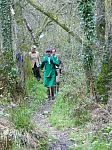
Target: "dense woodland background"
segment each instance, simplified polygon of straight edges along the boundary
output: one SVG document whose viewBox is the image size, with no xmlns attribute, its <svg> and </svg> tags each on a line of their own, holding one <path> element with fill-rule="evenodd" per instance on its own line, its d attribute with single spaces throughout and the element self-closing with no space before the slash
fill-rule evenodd
<svg viewBox="0 0 112 150">
<path fill-rule="evenodd" d="M 0 79 L 0 116 L 1 118 L 0 123 L 1 141 L 0 143 L 3 150 L 14 149 L 31 149 L 31 145 L 36 144 L 36 149 L 48 150 L 49 141 L 50 137 L 53 144 L 53 139 L 45 131 L 40 132 L 40 128 L 36 128 L 31 121 L 35 113 L 41 104 L 45 103 L 46 90 L 43 86 L 43 80 L 39 83 L 35 80 L 32 74 L 31 65 L 28 54 L 32 45 L 36 45 L 42 59 L 42 57 L 46 49 L 51 48 L 56 48 L 58 54 L 59 53 L 64 64 L 64 72 L 61 78 L 61 89 L 51 109 L 50 114 L 47 114 L 50 123 L 58 130 L 70 129 L 69 138 L 74 144 L 68 149 L 73 150 L 112 150 L 112 0 L 0 0 L 0 70 L 1 74 Z M 31 137 L 37 138 L 33 135 L 43 135 L 32 142 Z M 17 55 L 21 56 L 21 59 L 18 59 Z M 16 138 L 14 138 L 17 131 L 20 135 L 16 134 Z M 27 133 L 29 141 L 25 136 Z M 43 71 L 40 72 L 43 76 Z M 14 136 L 10 136 L 11 133 Z"/>
</svg>

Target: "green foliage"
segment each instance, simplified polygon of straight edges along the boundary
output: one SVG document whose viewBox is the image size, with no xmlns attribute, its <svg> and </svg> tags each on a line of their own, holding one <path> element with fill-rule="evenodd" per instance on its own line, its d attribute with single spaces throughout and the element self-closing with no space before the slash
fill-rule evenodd
<svg viewBox="0 0 112 150">
<path fill-rule="evenodd" d="M 111 150 L 111 149 L 110 145 L 105 142 L 106 141 L 98 142 L 100 141 L 96 141 L 92 144 L 93 146 L 93 150 Z"/>
<path fill-rule="evenodd" d="M 29 149 L 34 150 L 36 149 L 34 148 L 26 146 L 28 145 L 24 146 L 26 145 L 21 145 L 21 143 L 20 139 L 17 139 L 13 142 L 11 150 L 24 150 L 28 149 L 29 150 Z M 44 136 L 39 139 L 36 139 L 38 140 L 34 142 L 38 143 L 38 148 L 35 148 L 38 150 L 46 150 L 47 144 L 48 144 L 47 137 L 46 137 L 43 135 Z M 27 135 L 26 134 L 26 136 L 27 136 Z M 29 143 L 28 142 L 28 144 L 29 144 Z M 33 143 L 32 142 L 32 144 L 33 144 Z"/>
<path fill-rule="evenodd" d="M 15 4 L 15 13 L 16 11 L 15 15 L 16 23 L 20 26 L 24 25 L 24 22 L 22 14 L 22 7 L 20 6 L 20 2 L 18 2 L 16 6 Z"/>
<path fill-rule="evenodd" d="M 107 90 L 108 86 L 107 88 L 108 82 L 109 78 L 108 80 L 108 74 L 109 70 L 107 69 L 109 69 L 107 64 L 102 64 L 102 68 L 101 73 L 100 73 L 96 82 L 98 82 L 96 84 L 98 95 L 99 93 L 99 100 L 104 103 L 106 104 L 108 100 L 108 88 Z"/>
<path fill-rule="evenodd" d="M 27 108 L 27 106 L 18 106 L 17 108 L 11 111 L 11 122 L 13 122 L 14 126 L 18 129 L 24 129 L 28 131 L 29 130 L 33 128 L 33 126 L 30 121 L 31 113 L 30 109 Z"/>
<path fill-rule="evenodd" d="M 93 65 L 93 56 L 91 48 L 88 46 L 90 45 L 86 46 L 85 45 L 84 52 L 84 69 L 88 68 L 88 70 L 89 68 L 91 72 L 92 71 Z"/>
<path fill-rule="evenodd" d="M 111 150 L 111 148 L 106 142 L 102 142 L 96 141 L 91 145 L 86 146 L 84 145 L 80 146 L 74 149 L 77 150 Z M 72 150 L 72 149 L 71 148 L 71 150 Z"/>
<path fill-rule="evenodd" d="M 34 129 L 35 125 L 31 122 L 31 118 L 32 116 L 37 110 L 41 103 L 43 103 L 45 100 L 46 94 L 46 90 L 42 83 L 39 82 L 31 76 L 30 76 L 27 81 L 26 84 L 26 90 L 28 94 L 28 97 L 27 97 L 23 100 L 21 104 L 16 107 L 12 109 L 11 108 L 10 115 L 10 119 L 15 128 L 19 130 L 20 131 L 28 131 L 29 133 Z M 38 140 L 39 148 L 40 150 L 44 150 L 46 149 L 47 141 L 48 143 L 47 138 L 41 138 L 39 139 Z M 15 141 L 13 144 L 13 150 L 20 150 L 25 149 L 19 144 L 22 142 L 18 141 Z"/>
<path fill-rule="evenodd" d="M 57 95 L 56 101 L 53 107 L 52 106 L 52 111 L 50 116 L 49 118 L 51 123 L 58 128 L 62 128 L 61 129 L 69 127 L 75 127 L 79 125 L 86 124 L 90 118 L 90 113 L 87 106 L 90 102 L 91 104 L 91 100 L 87 98 L 87 92 L 85 79 L 83 67 L 81 60 L 81 57 L 75 58 L 75 53 L 72 57 L 77 60 L 75 62 L 71 60 L 68 59 L 69 63 L 69 64 L 65 73 L 62 78 L 63 81 L 64 79 L 64 82 L 61 82 L 61 92 L 60 90 L 58 97 Z M 68 63 L 67 61 L 65 64 Z"/>
<path fill-rule="evenodd" d="M 95 35 L 95 31 L 94 33 L 95 29 L 94 31 L 95 26 L 94 15 L 94 10 L 95 0 L 88 0 L 86 1 L 80 0 L 78 1 L 79 5 L 79 12 L 81 17 L 82 23 L 81 21 L 82 25 L 82 26 L 84 30 L 84 34 L 86 38 L 88 41 L 92 41 L 93 42 Z"/>
<path fill-rule="evenodd" d="M 29 57 L 26 56 L 24 59 L 25 60 L 24 69 L 25 75 L 27 80 L 27 78 L 32 78 L 32 72 L 31 59 L 30 61 Z M 29 83 L 29 80 L 28 81 Z M 27 84 L 27 83 L 26 82 L 26 84 Z"/>
<path fill-rule="evenodd" d="M 15 67 L 14 68 L 12 64 L 12 68 L 9 69 L 7 64 L 5 67 L 3 63 L 2 69 L 1 67 L 2 71 L 1 72 L 1 76 L 3 79 L 2 83 L 1 81 L 1 86 L 3 86 L 5 94 L 4 96 L 5 96 L 9 97 L 9 94 L 11 99 L 12 98 L 13 100 L 17 100 L 18 95 L 21 93 L 22 96 L 21 84 L 19 84 L 20 82 L 18 77 L 17 70 Z M 7 91 L 7 95 L 6 93 Z"/>
<path fill-rule="evenodd" d="M 35 78 L 31 76 L 28 80 L 26 84 L 27 91 L 28 95 L 31 100 L 31 106 L 34 111 L 36 107 L 37 108 L 40 104 L 44 102 L 46 97 L 46 89 L 42 83 L 41 84 L 41 80 L 39 83 L 36 79 L 33 79 Z"/>
<path fill-rule="evenodd" d="M 8 88 L 10 93 L 15 92 L 13 91 L 16 87 L 16 83 L 18 82 L 17 69 L 15 68 L 11 68 L 11 70 L 12 71 L 8 72 L 8 85 L 9 83 Z"/>
<path fill-rule="evenodd" d="M 90 114 L 88 109 L 83 106 L 84 105 L 80 103 L 78 107 L 77 105 L 75 109 L 74 107 L 74 109 L 71 115 L 72 115 L 72 119 L 74 119 L 74 122 L 76 126 L 81 125 L 83 125 L 87 122 L 91 120 L 90 118 Z"/>
<path fill-rule="evenodd" d="M 111 150 L 112 144 L 111 136 L 112 130 L 112 124 L 108 124 L 105 128 L 100 130 L 96 135 L 95 137 L 93 136 L 92 140 L 92 144 L 91 145 L 93 150 Z"/>
<path fill-rule="evenodd" d="M 70 117 L 69 114 L 70 109 L 72 109 L 69 101 L 67 101 L 63 100 L 61 96 L 60 95 L 57 99 L 55 104 L 53 108 L 52 109 L 51 115 L 49 119 L 53 126 L 56 126 L 58 128 L 63 128 L 61 129 L 68 127 L 72 127 L 74 126 L 73 121 Z"/>
<path fill-rule="evenodd" d="M 55 126 L 59 128 L 75 127 L 75 126 L 84 124 L 88 121 L 90 120 L 90 114 L 88 109 L 87 106 L 90 102 L 88 100 L 82 99 L 82 95 L 76 92 L 78 91 L 73 91 L 77 89 L 73 89 L 73 86 L 72 88 L 67 86 L 68 87 L 64 87 L 61 92 L 57 98 L 55 103 L 52 109 L 52 112 L 50 118 L 50 122 Z"/>
<path fill-rule="evenodd" d="M 71 132 L 70 137 L 71 139 L 75 141 L 76 145 L 76 146 L 71 148 L 70 150 L 75 150 L 73 149 L 78 150 L 111 150 L 112 143 L 111 136 L 109 139 L 109 135 L 111 135 L 110 133 L 112 132 L 112 128 L 111 123 L 110 125 L 106 125 L 108 126 L 102 130 L 98 131 L 95 135 L 92 131 L 91 133 L 91 129 L 87 127 L 89 127 L 90 126 L 82 127 L 73 132 Z"/>
<path fill-rule="evenodd" d="M 27 82 L 26 85 L 26 87 L 28 94 L 29 97 L 28 98 L 23 100 L 23 101 L 18 107 L 11 110 L 11 121 L 16 128 L 19 129 L 24 129 L 28 131 L 29 130 L 33 128 L 33 126 L 30 119 L 31 119 L 32 114 L 36 111 L 39 106 L 39 105 L 45 101 L 45 98 L 46 94 L 45 89 L 42 83 L 37 82 L 32 76 Z"/>
<path fill-rule="evenodd" d="M 18 144 L 13 144 L 12 149 L 13 150 L 23 150 L 25 149 L 16 145 Z"/>
</svg>

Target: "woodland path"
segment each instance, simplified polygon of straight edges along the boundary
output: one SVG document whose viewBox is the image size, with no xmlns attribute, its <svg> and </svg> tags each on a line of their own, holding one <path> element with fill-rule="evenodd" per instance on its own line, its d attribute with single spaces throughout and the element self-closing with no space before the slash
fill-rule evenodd
<svg viewBox="0 0 112 150">
<path fill-rule="evenodd" d="M 51 109 L 55 101 L 46 101 L 39 109 L 34 116 L 33 120 L 35 123 L 36 124 L 37 124 L 40 130 L 45 131 L 46 131 L 49 137 L 49 141 L 48 148 L 45 150 L 69 150 L 69 148 L 75 144 L 74 142 L 70 140 L 68 136 L 72 129 L 67 129 L 63 131 L 57 129 L 51 126 L 50 122 L 49 124 L 48 116 L 50 115 Z"/>
</svg>

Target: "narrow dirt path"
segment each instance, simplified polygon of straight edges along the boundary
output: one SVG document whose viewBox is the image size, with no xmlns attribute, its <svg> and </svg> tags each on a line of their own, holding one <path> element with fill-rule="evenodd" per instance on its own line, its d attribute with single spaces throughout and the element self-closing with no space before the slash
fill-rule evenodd
<svg viewBox="0 0 112 150">
<path fill-rule="evenodd" d="M 73 141 L 70 140 L 68 136 L 70 132 L 70 129 L 63 131 L 57 130 L 56 128 L 52 127 L 48 120 L 48 117 L 50 114 L 51 109 L 54 103 L 54 101 L 47 101 L 46 103 L 41 106 L 40 107 L 39 111 L 37 111 L 37 112 L 34 116 L 33 121 L 34 119 L 35 124 L 37 124 L 39 128 L 43 131 L 46 131 L 47 132 L 49 137 L 49 141 L 48 148 L 45 150 L 69 150 L 70 147 L 74 144 Z"/>
</svg>

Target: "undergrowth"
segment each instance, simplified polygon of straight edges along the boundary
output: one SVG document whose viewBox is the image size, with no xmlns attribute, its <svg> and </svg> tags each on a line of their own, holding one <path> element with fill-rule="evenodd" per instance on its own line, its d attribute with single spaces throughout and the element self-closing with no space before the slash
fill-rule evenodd
<svg viewBox="0 0 112 150">
<path fill-rule="evenodd" d="M 91 100 L 86 97 L 84 100 L 83 95 L 82 95 L 80 91 L 80 93 L 76 93 L 74 89 L 70 87 L 71 88 L 65 87 L 63 87 L 61 92 L 60 92 L 52 109 L 51 116 L 49 118 L 51 123 L 58 128 L 63 129 L 63 128 L 72 127 L 78 126 L 84 124 L 88 121 L 89 121 L 91 116 L 90 117 L 89 109 L 87 109 L 88 104 L 89 106 L 90 101 Z"/>
<path fill-rule="evenodd" d="M 107 125 L 104 129 L 100 129 L 97 133 L 94 133 L 94 130 L 93 132 L 89 123 L 87 126 L 79 128 L 78 129 L 71 132 L 70 137 L 71 140 L 75 141 L 75 144 L 73 148 L 72 146 L 70 150 L 111 150 L 112 148 L 112 140 L 111 136 L 112 132 L 112 124 L 107 124 Z"/>
<path fill-rule="evenodd" d="M 29 78 L 26 84 L 27 94 L 28 92 L 28 97 L 21 102 L 16 108 L 11 109 L 11 121 L 15 127 L 15 128 L 20 129 L 29 130 L 33 128 L 33 126 L 31 122 L 31 117 L 36 110 L 37 108 L 38 110 L 39 105 L 45 101 L 46 94 L 45 90 L 46 90 L 43 85 L 42 83 L 38 82 L 32 77 L 33 78 Z"/>
<path fill-rule="evenodd" d="M 69 149 L 72 150 L 112 150 L 112 123 L 111 125 L 107 123 L 107 127 L 103 129 L 97 131 L 97 133 L 94 129 L 94 126 L 91 119 L 92 118 L 91 113 L 95 106 L 95 103 L 85 94 L 84 93 L 84 89 L 78 91 L 78 87 L 77 89 L 70 85 L 64 86 L 66 85 L 64 85 L 56 99 L 54 106 L 52 107 L 52 111 L 50 117 L 49 115 L 49 119 L 52 125 L 59 129 L 63 130 L 67 128 L 71 129 L 70 130 L 70 134 L 69 137 L 75 144 Z"/>
<path fill-rule="evenodd" d="M 41 81 L 39 82 L 35 79 L 32 77 L 31 77 L 27 80 L 26 85 L 27 97 L 19 104 L 17 104 L 17 106 L 15 108 L 11 109 L 10 114 L 10 119 L 14 127 L 21 132 L 26 132 L 30 133 L 34 130 L 35 132 L 36 126 L 36 125 L 32 123 L 31 119 L 33 115 L 40 105 L 40 104 L 44 103 L 46 95 L 46 90 L 44 86 Z M 47 139 L 46 135 L 44 138 L 44 133 L 43 133 L 41 138 L 38 139 L 38 141 L 35 141 L 39 144 L 39 148 L 37 149 L 44 150 L 47 144 Z M 25 148 L 21 146 L 20 142 L 16 142 L 16 140 L 14 144 L 13 142 L 13 150 L 21 150 Z M 38 136 L 39 133 L 40 135 L 39 131 L 36 131 Z"/>
</svg>

